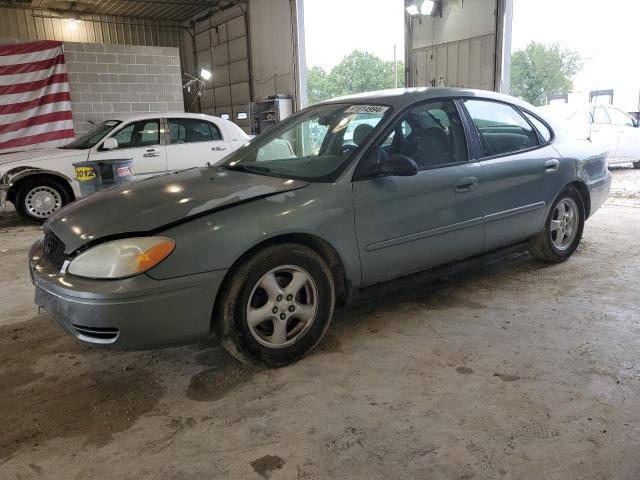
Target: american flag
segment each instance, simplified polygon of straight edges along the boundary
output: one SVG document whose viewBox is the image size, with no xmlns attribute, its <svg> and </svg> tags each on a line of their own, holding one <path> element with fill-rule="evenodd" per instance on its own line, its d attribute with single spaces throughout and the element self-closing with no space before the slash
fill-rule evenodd
<svg viewBox="0 0 640 480">
<path fill-rule="evenodd" d="M 61 41 L 38 41 L 36 42 L 8 45 L 0 45 L 0 153 L 46 147 L 54 147 L 67 143 L 74 135 L 68 78 Z"/>
</svg>

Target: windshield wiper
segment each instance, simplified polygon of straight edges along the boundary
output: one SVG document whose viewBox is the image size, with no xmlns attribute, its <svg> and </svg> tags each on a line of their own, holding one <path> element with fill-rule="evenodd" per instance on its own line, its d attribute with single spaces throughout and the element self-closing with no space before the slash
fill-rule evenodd
<svg viewBox="0 0 640 480">
<path fill-rule="evenodd" d="M 255 165 L 247 165 L 242 163 L 231 166 L 232 165 L 223 165 L 220 167 L 234 171 L 239 171 L 251 173 L 270 173 L 271 169 L 267 167 Z"/>
</svg>

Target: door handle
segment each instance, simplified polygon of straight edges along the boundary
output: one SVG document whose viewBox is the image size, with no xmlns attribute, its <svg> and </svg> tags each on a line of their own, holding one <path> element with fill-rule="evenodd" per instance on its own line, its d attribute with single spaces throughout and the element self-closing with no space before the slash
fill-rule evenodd
<svg viewBox="0 0 640 480">
<path fill-rule="evenodd" d="M 226 147 L 222 146 L 217 146 L 219 147 L 212 147 L 211 150 L 214 151 L 222 151 L 226 150 Z"/>
<path fill-rule="evenodd" d="M 555 159 L 552 159 L 545 161 L 544 166 L 545 173 L 553 173 L 558 171 L 560 166 L 560 164 L 559 160 Z"/>
<path fill-rule="evenodd" d="M 143 154 L 143 157 L 156 157 L 160 156 L 160 151 L 157 149 L 153 148 L 145 150 L 148 153 Z"/>
<path fill-rule="evenodd" d="M 454 187 L 454 193 L 464 193 L 469 192 L 473 190 L 478 186 L 479 182 L 478 178 L 474 177 L 466 177 L 457 181 Z"/>
</svg>

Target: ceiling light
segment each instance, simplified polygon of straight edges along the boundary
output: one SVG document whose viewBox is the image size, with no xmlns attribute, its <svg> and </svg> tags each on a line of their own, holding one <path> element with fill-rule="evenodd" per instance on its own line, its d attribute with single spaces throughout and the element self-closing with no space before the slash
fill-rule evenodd
<svg viewBox="0 0 640 480">
<path fill-rule="evenodd" d="M 420 12 L 423 15 L 432 15 L 434 12 L 436 3 L 432 0 L 424 0 Z"/>
<path fill-rule="evenodd" d="M 69 30 L 73 30 L 74 31 L 78 29 L 78 22 L 82 21 L 74 18 L 71 18 L 67 20 L 67 25 Z"/>
<path fill-rule="evenodd" d="M 407 13 L 411 16 L 416 16 L 420 15 L 429 16 L 434 15 L 437 9 L 438 4 L 437 0 L 415 0 L 412 4 L 406 7 Z"/>
<path fill-rule="evenodd" d="M 206 69 L 202 68 L 200 72 L 200 77 L 205 80 L 205 81 L 210 79 L 212 75 L 210 71 Z"/>
<path fill-rule="evenodd" d="M 411 16 L 415 16 L 419 15 L 420 12 L 417 6 L 417 5 L 414 4 L 407 7 L 406 8 L 407 13 Z"/>
</svg>

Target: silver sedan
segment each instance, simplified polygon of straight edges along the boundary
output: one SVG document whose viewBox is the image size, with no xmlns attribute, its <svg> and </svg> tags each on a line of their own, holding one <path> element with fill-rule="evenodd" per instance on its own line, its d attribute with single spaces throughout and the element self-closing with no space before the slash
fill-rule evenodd
<svg viewBox="0 0 640 480">
<path fill-rule="evenodd" d="M 245 361 L 282 365 L 302 357 L 318 344 L 329 326 L 335 306 L 348 303 L 364 289 L 415 272 L 436 272 L 445 265 L 477 259 L 516 245 L 528 248 L 534 257 L 547 262 L 562 262 L 572 255 L 580 242 L 585 222 L 606 200 L 611 180 L 604 151 L 588 142 L 575 140 L 528 104 L 507 96 L 482 91 L 431 88 L 394 90 L 343 98 L 307 108 L 265 132 L 229 156 L 221 166 L 175 172 L 104 191 L 63 208 L 44 224 L 45 237 L 31 248 L 30 267 L 36 290 L 36 303 L 52 313 L 63 328 L 81 341 L 129 350 L 202 341 L 214 332 L 233 355 Z"/>
</svg>

